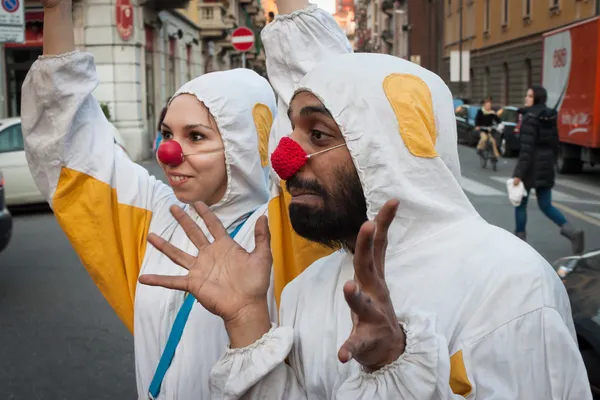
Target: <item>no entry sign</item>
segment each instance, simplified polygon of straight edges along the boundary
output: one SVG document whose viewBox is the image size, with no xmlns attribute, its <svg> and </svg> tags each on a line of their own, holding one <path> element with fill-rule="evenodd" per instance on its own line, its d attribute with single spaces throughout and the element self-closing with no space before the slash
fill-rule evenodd
<svg viewBox="0 0 600 400">
<path fill-rule="evenodd" d="M 231 41 L 234 48 L 238 51 L 242 52 L 246 52 L 252 48 L 254 44 L 255 40 L 254 32 L 246 27 L 239 27 L 234 30 L 231 37 Z"/>
</svg>

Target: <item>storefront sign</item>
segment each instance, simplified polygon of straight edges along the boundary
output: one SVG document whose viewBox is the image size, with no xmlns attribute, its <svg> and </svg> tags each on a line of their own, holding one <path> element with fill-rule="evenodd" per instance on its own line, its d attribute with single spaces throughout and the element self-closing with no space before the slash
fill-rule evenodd
<svg viewBox="0 0 600 400">
<path fill-rule="evenodd" d="M 130 0 L 116 0 L 116 18 L 117 30 L 122 40 L 127 41 L 132 37 L 134 24 L 133 15 L 134 14 L 133 7 Z"/>
<path fill-rule="evenodd" d="M 1 4 L 0 11 L 0 43 L 23 43 L 25 40 L 25 17 L 23 0 L 0 0 Z"/>
</svg>

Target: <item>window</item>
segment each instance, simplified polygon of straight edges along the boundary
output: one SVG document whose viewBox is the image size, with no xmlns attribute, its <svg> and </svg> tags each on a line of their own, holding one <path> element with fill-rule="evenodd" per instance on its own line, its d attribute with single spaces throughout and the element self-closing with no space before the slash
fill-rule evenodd
<svg viewBox="0 0 600 400">
<path fill-rule="evenodd" d="M 188 81 L 192 80 L 192 47 L 190 44 L 186 45 L 186 53 L 187 61 L 186 59 L 187 73 L 187 79 Z"/>
<path fill-rule="evenodd" d="M 24 141 L 22 135 L 21 126 L 20 122 L 4 129 L 0 131 L 0 153 L 15 152 L 24 150 Z"/>
<path fill-rule="evenodd" d="M 503 0 L 502 22 L 502 24 L 503 28 L 504 27 L 508 25 L 508 23 L 509 1 L 507 0 Z"/>
<path fill-rule="evenodd" d="M 518 113 L 516 109 L 505 107 L 506 108 L 502 108 L 502 111 L 499 116 L 500 120 L 503 122 L 517 123 L 518 119 Z"/>
<path fill-rule="evenodd" d="M 170 38 L 168 43 L 169 45 L 168 70 L 168 80 L 169 78 L 168 86 L 168 90 L 167 97 L 170 98 L 174 94 L 177 89 L 176 84 L 176 68 L 175 64 L 176 58 L 175 59 L 176 43 L 176 39 Z"/>
<path fill-rule="evenodd" d="M 504 74 L 503 81 L 503 103 L 505 104 L 509 104 L 509 90 L 510 86 L 509 79 L 509 68 L 507 63 L 505 62 L 503 65 L 503 76 Z"/>
<path fill-rule="evenodd" d="M 475 14 L 475 10 L 474 3 L 467 3 L 466 17 L 464 21 L 465 21 L 466 25 L 466 38 L 470 38 L 475 36 L 475 23 L 476 19 Z"/>
<path fill-rule="evenodd" d="M 553 8 L 559 8 L 560 4 L 560 0 L 550 0 L 550 7 Z"/>
<path fill-rule="evenodd" d="M 489 94 L 489 87 L 490 73 L 490 69 L 489 67 L 485 67 L 484 77 L 483 88 L 483 93 L 484 97 L 487 97 Z"/>
<path fill-rule="evenodd" d="M 532 86 L 533 84 L 533 77 L 532 64 L 531 59 L 526 59 L 525 62 L 525 86 L 524 90 L 526 90 Z"/>
<path fill-rule="evenodd" d="M 491 13 L 490 6 L 490 0 L 485 0 L 485 7 L 484 26 L 484 33 L 485 33 L 489 32 L 490 28 L 490 11 Z"/>
<path fill-rule="evenodd" d="M 531 17 L 531 0 L 523 0 L 523 16 L 526 17 Z"/>
</svg>

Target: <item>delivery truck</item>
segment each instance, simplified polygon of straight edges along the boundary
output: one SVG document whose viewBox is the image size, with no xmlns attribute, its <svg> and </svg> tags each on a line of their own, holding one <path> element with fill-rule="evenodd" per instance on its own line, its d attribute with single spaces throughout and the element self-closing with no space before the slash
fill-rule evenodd
<svg viewBox="0 0 600 400">
<path fill-rule="evenodd" d="M 594 165 L 600 163 L 600 32 L 599 25 L 600 17 L 589 19 L 544 34 L 542 84 L 548 92 L 547 106 L 558 110 L 558 127 L 560 144 L 557 162 L 557 168 L 560 173 L 576 173 L 581 171 L 584 164 Z"/>
</svg>

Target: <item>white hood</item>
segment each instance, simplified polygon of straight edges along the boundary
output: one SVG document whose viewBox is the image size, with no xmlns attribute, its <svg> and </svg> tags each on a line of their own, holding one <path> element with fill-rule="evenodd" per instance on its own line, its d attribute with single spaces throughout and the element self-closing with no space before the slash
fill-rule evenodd
<svg viewBox="0 0 600 400">
<path fill-rule="evenodd" d="M 215 120 L 224 143 L 228 182 L 225 194 L 221 200 L 211 208 L 227 228 L 241 216 L 254 211 L 268 202 L 269 197 L 267 171 L 268 160 L 267 145 L 271 125 L 276 112 L 276 105 L 273 90 L 267 81 L 256 73 L 247 68 L 205 74 L 183 85 L 172 98 L 182 94 L 192 94 L 207 107 Z M 194 208 L 189 206 L 190 212 Z"/>
<path fill-rule="evenodd" d="M 387 200 L 395 198 L 401 202 L 389 236 L 388 256 L 407 249 L 468 218 L 478 215 L 466 197 L 457 180 L 460 176 L 455 118 L 451 93 L 443 81 L 435 74 L 413 63 L 392 56 L 375 54 L 348 54 L 339 56 L 320 64 L 301 80 L 298 91 L 307 90 L 318 96 L 337 122 L 344 137 L 359 175 L 366 199 L 369 219 L 373 219 Z"/>
</svg>

